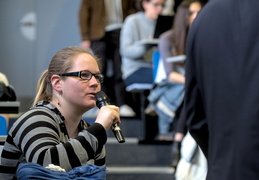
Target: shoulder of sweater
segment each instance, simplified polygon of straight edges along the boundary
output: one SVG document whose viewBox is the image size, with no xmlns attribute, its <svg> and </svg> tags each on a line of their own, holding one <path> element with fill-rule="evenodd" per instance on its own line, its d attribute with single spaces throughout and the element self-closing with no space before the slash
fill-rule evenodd
<svg viewBox="0 0 259 180">
<path fill-rule="evenodd" d="M 128 16 L 125 18 L 129 20 L 130 19 L 138 19 L 143 17 L 144 16 L 145 16 L 144 12 L 140 11 L 140 12 L 135 13 Z"/>
<path fill-rule="evenodd" d="M 153 21 L 147 18 L 145 14 L 143 13 L 145 12 L 140 11 L 142 12 L 138 12 L 134 14 L 128 16 L 125 20 L 125 24 L 129 23 L 129 24 L 138 22 L 142 23 L 144 22 L 152 25 L 156 22 L 154 21 Z"/>
<path fill-rule="evenodd" d="M 60 116 L 50 109 L 43 106 L 37 106 L 39 107 L 34 106 L 29 109 L 29 110 L 25 112 L 17 119 L 15 123 L 16 123 L 23 120 L 24 118 L 28 118 L 29 117 L 32 119 L 37 118 L 38 115 L 42 115 L 49 116 L 49 118 L 55 121 L 57 122 L 55 123 L 61 124 L 59 123 L 63 123 L 63 119 Z"/>
</svg>

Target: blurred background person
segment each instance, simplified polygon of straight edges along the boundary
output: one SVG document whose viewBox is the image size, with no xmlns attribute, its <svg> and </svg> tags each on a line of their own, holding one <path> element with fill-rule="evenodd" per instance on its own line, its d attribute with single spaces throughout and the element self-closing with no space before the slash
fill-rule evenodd
<svg viewBox="0 0 259 180">
<path fill-rule="evenodd" d="M 173 138 L 172 126 L 172 122 L 175 116 L 177 109 L 180 105 L 183 100 L 184 92 L 185 74 L 184 59 L 178 62 L 168 62 L 168 58 L 172 57 L 176 57 L 185 55 L 185 47 L 186 39 L 190 26 L 198 13 L 202 7 L 201 1 L 195 0 L 186 0 L 181 3 L 176 12 L 172 28 L 160 35 L 159 40 L 158 47 L 161 57 L 160 62 L 164 68 L 161 69 L 165 71 L 166 76 L 165 79 L 161 79 L 160 81 L 156 81 L 157 85 L 151 92 L 148 98 L 150 102 L 154 105 L 156 113 L 158 114 L 158 132 L 157 139 L 161 141 L 162 140 L 167 140 L 172 141 L 174 138 L 174 142 L 179 148 L 181 144 L 177 143 L 180 142 L 184 135 L 176 133 L 176 137 Z M 184 127 L 181 128 L 183 133 L 185 130 L 185 123 L 183 123 Z"/>
<path fill-rule="evenodd" d="M 129 105 L 127 105 L 126 98 L 125 85 L 122 78 L 121 65 L 121 58 L 119 50 L 120 42 L 120 34 L 121 28 L 123 24 L 124 19 L 129 15 L 136 12 L 135 0 L 82 0 L 80 9 L 79 14 L 79 24 L 81 35 L 81 46 L 87 49 L 91 49 L 95 55 L 99 57 L 102 61 L 104 67 L 103 70 L 103 74 L 105 75 L 105 79 L 102 88 L 107 94 L 113 103 L 120 107 L 120 115 L 130 117 L 135 116 L 135 113 Z"/>
<path fill-rule="evenodd" d="M 0 72 L 0 101 L 6 102 L 7 101 L 16 101 L 16 94 L 14 90 L 13 86 L 10 85 L 8 79 L 4 73 Z M 3 135 L 6 135 L 7 131 L 8 131 L 9 125 L 10 114 L 2 114 L 0 113 L 1 118 L 2 116 L 1 120 L 3 120 L 6 122 L 1 122 L 1 126 L 2 125 L 6 124 L 6 127 L 1 127 L 1 131 L 4 131 L 0 133 Z"/>
<path fill-rule="evenodd" d="M 183 109 L 184 103 L 183 101 L 179 107 L 178 107 L 174 121 L 174 128 L 173 130 L 174 134 L 172 148 L 172 162 L 170 166 L 176 167 L 175 180 L 184 180 L 188 179 L 195 180 L 205 180 L 207 173 L 207 164 L 206 159 L 203 153 L 198 145 L 188 131 L 186 121 L 186 115 Z M 207 2 L 206 1 L 192 0 L 184 0 L 179 7 L 179 11 L 183 4 L 188 7 L 189 15 L 183 19 L 182 24 L 187 24 L 187 30 L 185 35 L 180 36 L 181 32 L 178 36 L 183 38 L 184 40 L 184 52 L 186 52 L 185 49 L 187 36 L 193 22 L 202 8 Z M 174 74 L 171 74 L 171 80 L 181 83 L 185 83 L 185 70 L 183 74 L 178 73 L 182 71 L 177 71 L 177 67 L 176 70 L 173 63 L 171 69 L 175 70 Z M 175 66 L 180 65 L 177 62 Z M 166 65 L 166 61 L 164 61 L 165 67 Z M 179 27 L 182 26 L 178 23 Z"/>
<path fill-rule="evenodd" d="M 120 51 L 122 58 L 122 70 L 123 78 L 125 82 L 126 86 L 128 86 L 134 83 L 153 83 L 152 66 L 152 56 L 150 56 L 152 49 L 152 45 L 145 43 L 140 43 L 141 40 L 152 40 L 158 16 L 162 11 L 165 4 L 165 0 L 141 0 L 139 6 L 141 11 L 127 17 L 123 25 L 120 38 L 121 42 L 120 47 Z"/>
<path fill-rule="evenodd" d="M 195 179 L 200 180 L 205 179 L 207 172 L 207 166 L 205 157 L 199 148 L 197 144 L 188 133 L 186 137 L 187 130 L 185 113 L 182 111 L 183 103 L 185 80 L 185 49 L 187 36 L 190 28 L 194 20 L 205 3 L 198 0 L 184 0 L 178 7 L 172 28 L 160 36 L 158 46 L 161 57 L 159 62 L 164 64 L 163 65 L 166 76 L 166 80 L 159 82 L 157 86 L 152 90 L 148 99 L 155 103 L 155 109 L 159 117 L 159 133 L 157 137 L 158 140 L 168 140 L 173 141 L 171 152 L 172 154 L 172 162 L 169 166 L 176 168 L 175 176 L 176 180 Z M 182 56 L 182 60 L 175 62 L 168 62 L 167 58 L 174 57 L 179 57 Z M 153 101 L 155 96 L 157 98 L 155 102 Z M 158 93 L 161 96 L 158 98 Z"/>
</svg>

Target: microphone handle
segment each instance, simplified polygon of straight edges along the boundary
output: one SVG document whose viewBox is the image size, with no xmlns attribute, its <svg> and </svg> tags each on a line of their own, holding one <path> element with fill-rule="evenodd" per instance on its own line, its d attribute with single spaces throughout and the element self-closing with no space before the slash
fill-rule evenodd
<svg viewBox="0 0 259 180">
<path fill-rule="evenodd" d="M 119 143 L 124 143 L 125 141 L 124 137 L 118 124 L 119 123 L 116 123 L 112 125 L 112 131 L 114 135 Z"/>
<path fill-rule="evenodd" d="M 124 143 L 125 141 L 125 139 L 118 124 L 119 123 L 116 123 L 112 125 L 111 129 L 115 137 L 119 143 Z M 104 100 L 103 99 L 101 100 L 97 100 L 97 107 L 100 108 L 103 106 L 109 105 L 110 104 L 108 98 Z"/>
</svg>

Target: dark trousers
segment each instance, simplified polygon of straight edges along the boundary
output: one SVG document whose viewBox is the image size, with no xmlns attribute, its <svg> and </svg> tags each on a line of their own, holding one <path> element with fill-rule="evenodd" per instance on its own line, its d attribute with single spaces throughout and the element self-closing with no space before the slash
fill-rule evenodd
<svg viewBox="0 0 259 180">
<path fill-rule="evenodd" d="M 102 74 L 103 73 L 105 77 L 104 82 L 102 86 L 102 90 L 105 91 L 112 101 L 114 101 L 115 105 L 120 106 L 124 104 L 125 104 L 125 86 L 124 82 L 122 78 L 121 65 L 121 58 L 119 50 L 120 42 L 120 30 L 113 30 L 115 31 L 106 32 L 105 37 L 99 40 L 92 41 L 91 43 L 92 49 L 96 56 L 100 58 L 103 66 Z M 112 69 L 113 73 L 111 77 L 108 77 L 108 62 L 109 60 L 112 65 Z"/>
<path fill-rule="evenodd" d="M 135 83 L 147 83 L 152 84 L 153 82 L 153 72 L 152 68 L 143 67 L 136 71 L 131 75 L 125 79 L 125 84 L 128 86 Z"/>
</svg>

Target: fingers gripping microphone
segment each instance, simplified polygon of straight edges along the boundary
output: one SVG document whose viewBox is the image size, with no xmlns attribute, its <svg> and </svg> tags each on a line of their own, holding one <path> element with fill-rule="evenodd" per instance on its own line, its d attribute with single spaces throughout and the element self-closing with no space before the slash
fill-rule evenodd
<svg viewBox="0 0 259 180">
<path fill-rule="evenodd" d="M 99 109 L 102 107 L 110 104 L 110 100 L 107 96 L 103 91 L 102 91 L 95 93 L 96 104 Z M 112 125 L 112 130 L 114 135 L 118 141 L 120 143 L 124 143 L 125 141 L 125 140 L 122 134 L 120 127 L 119 128 L 118 123 L 116 123 Z"/>
</svg>

